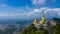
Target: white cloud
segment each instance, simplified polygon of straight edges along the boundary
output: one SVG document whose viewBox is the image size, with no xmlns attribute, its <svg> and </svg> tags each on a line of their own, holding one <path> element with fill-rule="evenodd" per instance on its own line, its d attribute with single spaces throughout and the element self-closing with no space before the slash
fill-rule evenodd
<svg viewBox="0 0 60 34">
<path fill-rule="evenodd" d="M 34 5 L 41 4 L 42 5 L 46 3 L 46 0 L 31 0 Z"/>
<path fill-rule="evenodd" d="M 4 4 L 0 4 L 0 7 L 8 7 L 8 5 Z"/>
<path fill-rule="evenodd" d="M 30 15 L 35 15 L 39 13 L 41 14 L 44 9 L 44 13 L 47 14 L 53 15 L 51 14 L 55 15 L 57 12 L 57 16 L 59 14 L 60 10 L 60 8 L 55 8 L 51 9 L 53 8 L 43 7 L 45 8 L 34 9 L 30 12 L 28 12 L 28 15 L 32 16 Z M 38 14 L 38 16 L 39 16 L 39 15 Z"/>
<path fill-rule="evenodd" d="M 20 8 L 8 7 L 10 6 L 4 5 L 2 4 L 0 7 L 0 18 L 28 18 L 33 16 L 36 17 L 41 16 L 42 11 L 46 12 L 45 13 L 45 14 L 50 13 L 51 16 L 52 12 L 52 10 L 54 11 L 53 12 L 58 14 L 59 16 L 60 14 L 60 8 L 52 8 L 54 9 L 48 7 L 36 8 L 33 9 L 28 7 L 24 10 L 26 10 L 26 12 L 23 12 L 25 11 Z M 10 11 L 11 11 L 11 12 L 10 13 Z M 28 11 L 28 12 L 27 13 L 27 11 Z M 54 13 L 54 15 L 55 15 L 55 14 Z"/>
<path fill-rule="evenodd" d="M 58 14 L 60 17 L 60 12 Z"/>
<path fill-rule="evenodd" d="M 53 3 L 51 4 L 55 3 L 56 0 L 50 0 L 50 3 Z"/>
<path fill-rule="evenodd" d="M 1 17 L 6 18 L 13 18 L 11 17 L 18 18 L 25 18 L 35 16 L 39 16 L 39 12 L 41 15 L 41 12 L 45 9 L 40 8 L 38 9 L 31 9 L 33 10 L 25 13 L 9 13 L 11 14 L 7 13 L 1 13 L 0 11 L 0 18 L 3 18 Z M 48 13 L 48 12 L 52 13 L 52 8 L 44 8 L 47 9 L 43 12 Z M 60 11 L 56 9 L 60 9 L 59 8 L 55 8 L 54 10 L 53 8 L 53 12 L 58 13 L 56 14 L 60 15 Z M 51 14 L 50 13 L 50 15 L 51 15 Z"/>
</svg>

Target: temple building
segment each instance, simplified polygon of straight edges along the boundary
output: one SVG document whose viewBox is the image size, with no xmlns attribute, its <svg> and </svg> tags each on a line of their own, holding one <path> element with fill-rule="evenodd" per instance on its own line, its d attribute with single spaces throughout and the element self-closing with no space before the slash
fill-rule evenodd
<svg viewBox="0 0 60 34">
<path fill-rule="evenodd" d="M 36 28 L 45 28 L 45 30 L 47 25 L 45 23 L 45 19 L 44 10 L 42 13 L 42 19 L 40 20 L 35 19 L 33 23 L 34 24 Z"/>
<path fill-rule="evenodd" d="M 41 20 L 39 20 L 35 19 L 33 23 L 35 27 L 39 30 L 40 28 L 45 29 L 49 28 L 47 27 L 50 26 L 55 26 L 56 24 L 56 22 L 52 20 L 50 20 L 46 22 L 45 18 L 44 11 L 42 12 L 42 16 Z M 49 24 L 50 24 L 51 25 L 49 25 Z"/>
<path fill-rule="evenodd" d="M 40 21 L 39 24 L 44 24 L 45 23 L 45 19 L 44 12 L 42 12 L 42 20 L 39 20 Z M 37 20 L 38 21 L 36 18 L 33 23 L 36 24 Z"/>
</svg>

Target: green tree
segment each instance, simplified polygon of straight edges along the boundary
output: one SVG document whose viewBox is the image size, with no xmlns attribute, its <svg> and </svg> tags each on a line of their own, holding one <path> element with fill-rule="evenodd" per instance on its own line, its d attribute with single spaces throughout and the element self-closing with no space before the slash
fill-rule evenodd
<svg viewBox="0 0 60 34">
<path fill-rule="evenodd" d="M 22 31 L 21 34 L 48 34 L 48 31 L 46 30 L 42 30 L 38 31 L 32 23 L 30 26 Z"/>
<path fill-rule="evenodd" d="M 60 34 L 60 25 L 56 25 L 56 26 L 51 27 L 51 31 L 52 30 L 54 34 Z"/>
</svg>

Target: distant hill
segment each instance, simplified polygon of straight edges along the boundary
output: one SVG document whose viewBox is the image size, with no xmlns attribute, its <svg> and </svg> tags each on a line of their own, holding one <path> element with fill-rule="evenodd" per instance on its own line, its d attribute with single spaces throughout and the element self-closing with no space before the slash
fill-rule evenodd
<svg viewBox="0 0 60 34">
<path fill-rule="evenodd" d="M 60 18 L 53 18 L 53 20 L 56 20 L 54 21 L 60 22 Z"/>
<path fill-rule="evenodd" d="M 21 19 L 6 19 L 4 20 L 0 20 L 0 24 L 22 24 L 22 25 L 31 23 L 32 21 L 33 20 Z"/>
<path fill-rule="evenodd" d="M 57 22 L 57 24 L 60 24 L 60 18 L 53 18 L 53 20 Z"/>
</svg>

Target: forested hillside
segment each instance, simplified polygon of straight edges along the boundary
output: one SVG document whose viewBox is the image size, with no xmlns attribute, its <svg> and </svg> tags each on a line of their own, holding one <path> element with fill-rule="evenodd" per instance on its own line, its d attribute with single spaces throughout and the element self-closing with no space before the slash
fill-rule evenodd
<svg viewBox="0 0 60 34">
<path fill-rule="evenodd" d="M 26 28 L 21 31 L 20 34 L 49 34 L 49 33 L 48 29 L 44 30 L 45 29 L 41 29 L 38 31 L 32 23 L 31 25 L 30 25 Z M 50 27 L 50 31 L 51 29 L 50 34 L 60 34 L 60 24 L 58 24 L 59 21 L 60 19 L 56 18 L 52 19 L 54 20 L 58 23 L 57 24 L 58 25 Z"/>
</svg>

